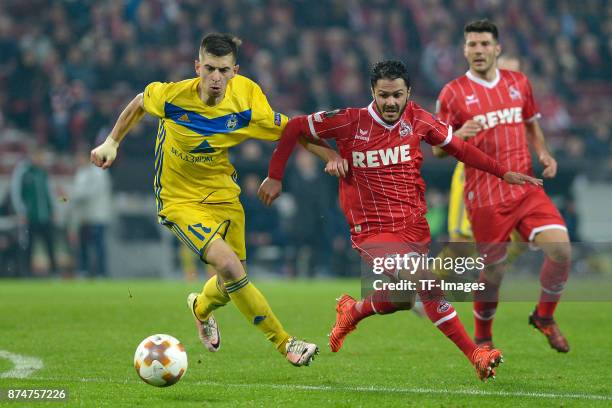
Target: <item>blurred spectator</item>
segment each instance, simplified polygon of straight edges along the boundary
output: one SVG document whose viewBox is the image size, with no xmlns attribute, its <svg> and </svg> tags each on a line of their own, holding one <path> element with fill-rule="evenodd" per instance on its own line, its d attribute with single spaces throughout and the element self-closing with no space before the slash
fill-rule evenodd
<svg viewBox="0 0 612 408">
<path fill-rule="evenodd" d="M 103 277 L 107 276 L 106 233 L 113 217 L 112 198 L 112 188 L 109 172 L 94 166 L 89 162 L 89 152 L 79 152 L 78 157 L 78 168 L 75 176 L 70 198 L 70 202 L 72 222 L 76 227 L 78 240 L 78 270 L 80 275 L 85 275 Z"/>
<path fill-rule="evenodd" d="M 269 155 L 269 151 L 271 150 L 271 146 L 255 140 L 248 140 L 239 145 L 233 152 L 233 161 L 236 165 L 237 172 L 240 178 L 249 174 L 253 174 L 263 178 L 267 175 L 268 162 L 266 159 Z M 248 180 L 245 176 L 244 181 Z M 236 157 L 235 153 L 238 153 Z"/>
<path fill-rule="evenodd" d="M 603 123 L 597 123 L 593 129 L 593 131 L 588 133 L 586 140 L 586 152 L 589 158 L 595 160 L 607 160 L 610 156 L 610 128 Z"/>
<path fill-rule="evenodd" d="M 295 165 L 295 170 L 288 175 L 286 191 L 294 198 L 296 205 L 296 214 L 291 223 L 291 244 L 296 246 L 296 273 L 303 276 L 314 277 L 317 271 L 317 267 L 325 268 L 329 265 L 321 265 L 324 253 L 329 253 L 329 241 L 325 239 L 326 223 L 325 216 L 330 214 L 330 208 L 336 200 L 331 195 L 332 191 L 329 187 L 329 181 L 334 179 L 321 172 L 321 164 L 316 157 L 303 149 L 299 149 L 296 156 Z"/>
<path fill-rule="evenodd" d="M 423 72 L 428 80 L 429 84 L 432 89 L 441 89 L 444 85 L 455 77 L 455 66 L 458 65 L 456 47 L 451 40 L 451 33 L 441 29 L 435 35 L 434 41 L 431 42 L 426 46 L 421 59 L 422 63 L 421 68 Z"/>
<path fill-rule="evenodd" d="M 551 88 L 551 83 L 536 77 L 532 81 L 534 90 L 538 96 L 537 103 L 542 117 L 540 121 L 542 128 L 545 132 L 555 132 L 564 131 L 570 128 L 571 120 L 569 113 L 563 101 Z"/>
<path fill-rule="evenodd" d="M 43 147 L 37 147 L 30 158 L 25 158 L 15 167 L 11 181 L 11 198 L 12 204 L 21 224 L 25 227 L 25 242 L 24 263 L 30 275 L 34 268 L 32 262 L 34 245 L 37 238 L 41 238 L 46 248 L 51 273 L 55 275 L 58 273 L 54 241 L 54 210 L 53 206 L 54 198 L 49 181 L 48 173 L 44 166 L 46 153 Z"/>
<path fill-rule="evenodd" d="M 579 216 L 576 209 L 576 204 L 574 198 L 570 196 L 568 196 L 564 199 L 563 206 L 560 211 L 566 224 L 571 243 L 572 242 L 580 242 L 581 240 L 579 233 Z"/>
<path fill-rule="evenodd" d="M 565 147 L 563 151 L 563 156 L 568 158 L 572 160 L 577 160 L 584 157 L 585 151 L 585 144 L 582 139 L 577 136 L 571 135 L 567 140 Z"/>
<path fill-rule="evenodd" d="M 277 245 L 282 243 L 282 233 L 280 229 L 279 216 L 275 207 L 266 207 L 257 197 L 257 192 L 262 179 L 259 175 L 251 173 L 243 176 L 243 189 L 241 199 L 245 212 L 246 224 L 246 241 L 247 251 L 260 246 L 273 245 Z"/>
<path fill-rule="evenodd" d="M 29 273 L 29 269 L 24 268 L 20 258 L 19 237 L 19 223 L 16 215 L 11 214 L 10 199 L 6 199 L 0 203 L 0 277 L 16 277 L 25 276 Z"/>
</svg>

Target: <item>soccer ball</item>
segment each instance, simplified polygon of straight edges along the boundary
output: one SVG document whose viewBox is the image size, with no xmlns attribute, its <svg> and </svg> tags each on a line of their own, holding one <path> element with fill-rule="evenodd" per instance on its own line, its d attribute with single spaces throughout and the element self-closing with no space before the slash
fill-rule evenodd
<svg viewBox="0 0 612 408">
<path fill-rule="evenodd" d="M 159 387 L 166 387 L 174 384 L 179 381 L 186 371 L 188 366 L 187 355 L 184 346 L 175 338 L 166 334 L 155 334 L 144 339 L 137 347 L 134 357 L 134 366 L 140 378 L 148 384 Z"/>
</svg>

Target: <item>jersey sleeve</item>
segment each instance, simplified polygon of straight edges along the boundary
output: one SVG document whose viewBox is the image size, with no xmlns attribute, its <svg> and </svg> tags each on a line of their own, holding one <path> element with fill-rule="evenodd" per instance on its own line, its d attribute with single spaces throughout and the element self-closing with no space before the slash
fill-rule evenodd
<svg viewBox="0 0 612 408">
<path fill-rule="evenodd" d="M 451 125 L 453 127 L 458 129 L 461 125 L 457 117 L 456 112 L 452 105 L 455 99 L 454 91 L 452 89 L 448 84 L 442 90 L 436 102 L 436 117 L 440 120 Z"/>
<path fill-rule="evenodd" d="M 524 95 L 523 116 L 526 122 L 530 122 L 537 119 L 541 117 L 533 95 L 533 91 L 530 82 L 526 76 L 524 79 Z"/>
<path fill-rule="evenodd" d="M 421 109 L 414 113 L 419 127 L 415 130 L 423 139 L 427 143 L 433 146 L 443 147 L 447 145 L 451 142 L 453 135 L 452 126 L 441 120 L 435 117 L 428 112 Z"/>
<path fill-rule="evenodd" d="M 250 137 L 263 140 L 275 141 L 280 139 L 282 131 L 288 122 L 288 117 L 280 113 L 274 111 L 269 104 L 265 95 L 261 89 L 257 84 L 253 84 L 251 96 L 251 109 L 252 115 L 250 127 Z"/>
<path fill-rule="evenodd" d="M 143 103 L 145 111 L 150 114 L 162 118 L 165 116 L 165 105 L 168 87 L 169 87 L 171 83 L 153 82 L 146 86 L 143 95 Z"/>
<path fill-rule="evenodd" d="M 315 139 L 339 139 L 350 136 L 351 122 L 352 124 L 351 113 L 349 109 L 338 109 L 331 111 L 323 111 L 311 114 L 307 116 L 307 120 L 309 136 Z"/>
</svg>

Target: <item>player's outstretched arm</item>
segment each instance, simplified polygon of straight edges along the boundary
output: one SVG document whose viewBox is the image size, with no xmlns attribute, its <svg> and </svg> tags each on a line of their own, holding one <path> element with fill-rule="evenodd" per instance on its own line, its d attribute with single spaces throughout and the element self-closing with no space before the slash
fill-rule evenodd
<svg viewBox="0 0 612 408">
<path fill-rule="evenodd" d="M 542 175 L 545 178 L 554 178 L 557 172 L 557 162 L 551 154 L 546 142 L 541 128 L 537 120 L 533 120 L 525 123 L 526 131 L 526 137 L 529 143 L 532 145 L 540 163 L 544 168 Z"/>
<path fill-rule="evenodd" d="M 145 113 L 142 92 L 131 101 L 121 113 L 109 135 L 103 143 L 91 151 L 90 157 L 92 163 L 101 168 L 106 169 L 110 167 L 114 161 L 116 157 L 118 147 L 125 136 L 134 125 L 139 122 Z"/>
<path fill-rule="evenodd" d="M 323 139 L 314 140 L 301 136 L 299 141 L 305 149 L 317 156 L 326 163 L 325 172 L 336 177 L 345 177 L 348 172 L 348 161 L 344 159 Z"/>
<path fill-rule="evenodd" d="M 297 116 L 289 121 L 283 131 L 279 142 L 272 155 L 269 166 L 268 176 L 262 183 L 258 191 L 258 197 L 265 205 L 270 206 L 275 199 L 279 196 L 282 190 L 282 181 L 287 163 L 300 137 L 308 135 L 308 124 L 305 116 Z"/>
<path fill-rule="evenodd" d="M 492 158 L 475 147 L 465 142 L 461 139 L 457 137 L 452 137 L 451 142 L 441 148 L 449 154 L 468 165 L 478 169 L 495 175 L 510 184 L 515 184 L 522 185 L 526 183 L 541 186 L 543 181 L 525 174 L 516 172 L 508 171 L 505 167 L 501 165 Z"/>
</svg>

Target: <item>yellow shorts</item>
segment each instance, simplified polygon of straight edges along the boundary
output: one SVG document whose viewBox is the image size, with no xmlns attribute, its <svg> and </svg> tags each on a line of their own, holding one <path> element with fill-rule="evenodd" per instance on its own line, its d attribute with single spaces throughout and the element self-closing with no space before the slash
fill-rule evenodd
<svg viewBox="0 0 612 408">
<path fill-rule="evenodd" d="M 453 173 L 450 191 L 448 215 L 448 232 L 451 240 L 458 238 L 469 239 L 473 239 L 473 235 L 470 222 L 465 208 L 463 195 L 465 178 L 464 165 L 462 162 L 458 162 Z"/>
<path fill-rule="evenodd" d="M 184 243 L 202 259 L 203 254 L 208 245 L 217 239 L 224 239 L 241 261 L 246 260 L 245 229 L 245 217 L 243 207 L 239 201 L 225 203 L 192 203 L 171 205 L 165 208 L 158 214 L 160 223 L 168 228 Z"/>
</svg>

